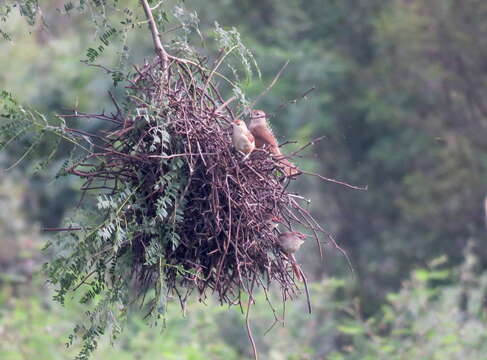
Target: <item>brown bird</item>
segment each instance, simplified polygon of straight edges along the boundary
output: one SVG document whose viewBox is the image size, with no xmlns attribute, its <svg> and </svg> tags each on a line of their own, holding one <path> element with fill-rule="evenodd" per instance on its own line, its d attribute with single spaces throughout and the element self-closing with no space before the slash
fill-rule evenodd
<svg viewBox="0 0 487 360">
<path fill-rule="evenodd" d="M 253 110 L 251 114 L 251 120 L 249 126 L 250 131 L 254 137 L 257 148 L 263 148 L 264 146 L 275 156 L 277 161 L 282 164 L 284 173 L 288 176 L 293 176 L 300 173 L 299 169 L 282 155 L 277 141 L 268 123 L 265 112 L 261 110 Z"/>
<path fill-rule="evenodd" d="M 280 246 L 282 250 L 287 256 L 290 262 L 294 272 L 298 280 L 302 281 L 301 271 L 299 266 L 295 258 L 294 253 L 298 251 L 301 246 L 304 242 L 305 235 L 299 232 L 292 231 L 290 232 L 285 232 L 280 234 L 278 238 Z"/>
<path fill-rule="evenodd" d="M 247 159 L 255 148 L 255 141 L 254 137 L 248 129 L 244 121 L 238 119 L 232 122 L 233 129 L 232 138 L 233 144 L 237 151 L 245 155 L 243 160 Z"/>
<path fill-rule="evenodd" d="M 249 129 L 255 138 L 256 146 L 259 148 L 266 146 L 272 154 L 277 155 L 281 155 L 278 143 L 271 129 L 268 124 L 265 112 L 261 110 L 253 110 L 251 113 L 251 118 L 249 126 Z"/>
</svg>

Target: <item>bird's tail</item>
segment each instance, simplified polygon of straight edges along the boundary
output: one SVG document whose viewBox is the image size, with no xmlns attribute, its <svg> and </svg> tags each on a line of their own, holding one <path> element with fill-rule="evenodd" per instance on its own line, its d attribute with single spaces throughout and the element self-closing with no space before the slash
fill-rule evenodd
<svg viewBox="0 0 487 360">
<path fill-rule="evenodd" d="M 281 166 L 283 171 L 285 175 L 289 177 L 297 175 L 301 173 L 301 172 L 298 167 L 288 160 L 289 159 L 284 158 L 278 146 L 271 146 L 269 149 Z"/>
<path fill-rule="evenodd" d="M 295 274 L 298 281 L 303 281 L 301 271 L 301 269 L 296 260 L 296 259 L 293 254 L 289 254 L 289 259 L 293 270 Z"/>
<path fill-rule="evenodd" d="M 286 158 L 282 158 L 277 161 L 282 165 L 282 169 L 286 176 L 290 177 L 293 176 L 300 174 L 301 172 L 298 167 L 291 162 L 287 159 Z"/>
</svg>

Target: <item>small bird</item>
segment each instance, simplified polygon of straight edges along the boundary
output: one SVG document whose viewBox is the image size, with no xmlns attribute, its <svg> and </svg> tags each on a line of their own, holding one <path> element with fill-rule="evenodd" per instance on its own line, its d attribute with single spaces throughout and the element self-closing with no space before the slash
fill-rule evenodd
<svg viewBox="0 0 487 360">
<path fill-rule="evenodd" d="M 238 119 L 232 122 L 233 129 L 232 138 L 233 144 L 237 151 L 245 155 L 243 159 L 244 161 L 249 157 L 251 153 L 255 148 L 255 141 L 254 137 L 247 127 L 244 121 Z"/>
<path fill-rule="evenodd" d="M 277 155 L 281 155 L 278 143 L 271 129 L 268 124 L 265 112 L 261 110 L 253 110 L 251 113 L 251 120 L 249 125 L 249 129 L 255 138 L 256 146 L 259 148 L 266 146 L 272 154 Z"/>
<path fill-rule="evenodd" d="M 300 172 L 298 168 L 288 160 L 283 157 L 276 139 L 267 121 L 267 118 L 265 112 L 261 110 L 253 110 L 251 114 L 251 120 L 249 126 L 250 131 L 254 137 L 257 148 L 261 148 L 266 146 L 269 150 L 283 166 L 283 170 L 286 175 L 291 176 L 299 174 Z"/>
<path fill-rule="evenodd" d="M 305 235 L 299 232 L 292 231 L 290 232 L 285 232 L 280 234 L 278 238 L 280 246 L 282 250 L 287 256 L 290 262 L 294 272 L 298 280 L 302 281 L 301 271 L 299 266 L 295 258 L 294 253 L 298 251 L 301 246 L 304 242 Z"/>
</svg>

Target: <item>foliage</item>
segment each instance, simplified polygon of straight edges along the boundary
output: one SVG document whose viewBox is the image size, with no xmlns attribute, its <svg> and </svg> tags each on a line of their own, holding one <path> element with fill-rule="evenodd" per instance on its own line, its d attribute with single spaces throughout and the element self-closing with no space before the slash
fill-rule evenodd
<svg viewBox="0 0 487 360">
<path fill-rule="evenodd" d="M 191 305 L 191 317 L 182 318 L 178 307 L 169 308 L 170 315 L 163 332 L 158 327 L 147 327 L 142 315 L 131 317 L 124 332 L 113 345 L 107 336 L 100 338 L 98 351 L 92 355 L 92 359 L 103 359 L 110 357 L 121 359 L 183 359 L 187 360 L 220 359 L 241 359 L 233 348 L 218 338 L 218 327 L 213 320 L 222 312 L 217 307 L 203 308 Z M 0 357 L 5 360 L 11 360 L 33 358 L 58 360 L 63 359 L 72 359 L 81 349 L 81 344 L 77 342 L 67 350 L 65 346 L 66 336 L 73 322 L 79 322 L 83 309 L 72 300 L 62 307 L 32 294 L 21 299 L 11 300 L 5 291 L 0 296 Z"/>
<path fill-rule="evenodd" d="M 304 299 L 298 300 L 286 309 L 286 326 L 277 323 L 268 331 L 274 320 L 263 293 L 256 296 L 256 303 L 251 314 L 251 323 L 261 355 L 267 359 L 277 360 L 309 358 L 341 360 L 366 359 L 409 359 L 414 357 L 424 359 L 459 359 L 475 360 L 482 358 L 486 350 L 485 294 L 487 290 L 487 275 L 477 271 L 478 263 L 470 252 L 460 267 L 452 269 L 445 267 L 445 258 L 436 260 L 428 268 L 415 270 L 399 291 L 388 295 L 388 300 L 380 312 L 373 317 L 363 319 L 360 307 L 350 296 L 344 301 L 339 301 L 339 294 L 344 291 L 348 296 L 350 289 L 343 280 L 331 279 L 313 285 L 312 294 L 315 307 L 313 316 L 305 315 L 306 303 Z M 146 326 L 141 314 L 131 317 L 124 330 L 112 346 L 108 336 L 101 336 L 98 350 L 91 358 L 101 359 L 106 357 L 152 359 L 245 359 L 250 357 L 245 331 L 241 326 L 243 321 L 237 309 L 223 309 L 210 298 L 206 305 L 192 301 L 188 302 L 186 318 L 182 318 L 178 306 L 169 306 L 164 330 Z M 8 360 L 29 358 L 33 354 L 51 359 L 70 359 L 82 344 L 76 342 L 68 352 L 64 352 L 64 337 L 72 322 L 79 320 L 82 309 L 75 299 L 68 300 L 65 309 L 49 302 L 44 303 L 32 293 L 22 299 L 9 298 L 4 289 L 0 302 L 0 357 Z M 275 309 L 282 316 L 281 309 Z M 272 292 L 271 297 L 279 296 Z"/>
<path fill-rule="evenodd" d="M 398 290 L 411 270 L 442 254 L 448 254 L 449 263 L 457 264 L 462 261 L 462 250 L 469 238 L 479 242 L 485 237 L 483 208 L 487 161 L 485 147 L 485 61 L 486 2 L 474 0 L 456 1 L 451 0 L 411 1 L 370 0 L 359 4 L 353 0 L 262 1 L 196 0 L 184 5 L 198 12 L 200 35 L 192 33 L 195 17 L 178 17 L 185 22 L 183 36 L 176 35 L 172 27 L 164 27 L 162 37 L 176 46 L 200 41 L 208 46 L 208 56 L 215 50 L 204 36 L 212 31 L 216 20 L 224 30 L 237 28 L 243 41 L 251 47 L 261 67 L 263 81 L 242 82 L 246 97 L 250 100 L 263 90 L 286 60 L 292 60 L 276 85 L 257 104 L 269 113 L 274 113 L 271 121 L 280 141 L 288 137 L 303 142 L 323 134 L 327 137 L 299 161 L 300 167 L 369 186 L 368 193 L 356 194 L 302 179 L 296 186 L 309 192 L 313 213 L 335 232 L 337 240 L 349 251 L 358 281 L 352 294 L 359 296 L 365 320 L 378 313 L 389 292 Z M 7 34 L 12 40 L 0 42 L 1 66 L 0 85 L 24 104 L 28 104 L 51 119 L 66 109 L 112 109 L 105 93 L 112 83 L 110 77 L 100 76 L 106 70 L 79 65 L 78 59 L 86 59 L 87 49 L 103 45 L 104 51 L 94 62 L 115 71 L 120 63 L 123 20 L 129 28 L 143 26 L 141 13 L 124 14 L 123 10 L 136 2 L 119 0 L 123 11 L 110 13 L 107 24 L 119 33 L 108 38 L 112 45 L 105 46 L 100 39 L 104 27 L 97 3 L 111 4 L 115 2 L 90 2 L 94 11 L 81 12 L 74 1 L 68 17 L 57 16 L 56 8 L 69 2 L 39 2 L 50 32 L 42 26 L 25 27 L 26 17 L 18 18 L 18 8 L 12 8 L 8 17 L 1 11 L 1 35 Z M 58 226 L 66 210 L 76 204 L 74 186 L 67 177 L 62 177 L 52 187 L 38 174 L 24 176 L 30 182 L 25 191 L 29 199 L 28 214 L 46 226 Z M 342 274 L 342 262 L 329 250 L 326 255 L 327 271 L 323 271 L 323 261 L 305 246 L 297 258 L 315 281 L 332 274 Z M 146 32 L 127 31 L 126 40 L 130 62 L 140 63 L 151 51 Z M 10 146 L 2 152 L 3 168 L 15 163 L 33 141 L 27 137 L 19 146 Z M 19 163 L 19 169 L 26 172 L 46 156 L 42 146 Z M 46 170 L 53 176 L 71 152 L 62 146 Z M 160 6 L 155 14 L 160 24 L 173 15 Z M 485 247 L 478 246 L 479 268 L 484 269 L 487 259 Z M 297 99 L 296 103 L 280 108 L 283 99 Z M 324 324 L 317 320 L 317 325 L 308 331 L 317 334 Z M 339 337 L 334 345 L 339 348 L 350 344 Z M 96 124 L 84 123 L 84 130 L 95 130 Z M 386 341 L 388 335 L 381 329 L 373 329 Z M 300 96 L 313 86 L 317 88 L 304 99 Z M 450 313 L 433 312 L 441 319 Z M 123 91 L 120 82 L 113 94 Z M 96 14 L 99 26 L 94 26 L 92 19 Z M 309 345 L 316 350 L 323 341 Z M 287 337 L 278 338 L 284 348 Z M 396 337 L 394 347 L 398 349 L 400 338 Z M 452 287 L 459 278 L 452 276 Z M 227 76 L 232 70 L 222 68 Z"/>
<path fill-rule="evenodd" d="M 39 251 L 41 247 L 39 239 L 39 230 L 37 224 L 33 224 L 23 216 L 23 204 L 25 200 L 25 194 L 28 182 L 22 179 L 19 173 L 15 173 L 8 176 L 4 174 L 0 173 L 0 227 L 2 230 L 2 235 L 0 239 L 0 247 L 2 250 L 0 253 L 0 288 L 13 291 L 30 281 L 37 267 L 42 260 Z"/>
<path fill-rule="evenodd" d="M 221 303 L 243 306 L 243 294 L 251 298 L 255 287 L 268 288 L 273 281 L 281 287 L 283 301 L 296 296 L 299 292 L 286 256 L 278 247 L 278 234 L 267 223 L 271 217 L 278 217 L 283 226 L 290 230 L 299 225 L 313 232 L 318 242 L 317 232 L 327 233 L 298 202 L 296 194 L 286 191 L 289 181 L 278 160 L 261 153 L 253 157 L 252 162 L 240 165 L 231 149 L 231 139 L 225 127 L 236 118 L 224 101 L 215 78 L 224 79 L 240 95 L 238 69 L 230 65 L 235 81 L 220 73 L 218 69 L 228 55 L 235 49 L 249 81 L 251 73 L 251 62 L 257 68 L 251 53 L 242 43 L 236 29 L 224 30 L 216 24 L 217 40 L 223 51 L 211 70 L 195 51 L 196 61 L 167 55 L 162 47 L 155 43 L 159 58 L 135 68 L 135 73 L 118 73 L 113 77 L 115 88 L 123 79 L 128 90 L 121 105 L 111 95 L 116 111 L 110 115 L 83 113 L 76 110 L 71 114 L 57 115 L 60 125 L 49 123 L 43 114 L 23 108 L 4 91 L 5 147 L 31 127 L 38 134 L 12 168 L 43 143 L 44 132 L 54 134 L 60 139 L 40 168 L 46 167 L 54 156 L 61 140 L 72 143 L 74 156 L 63 163 L 60 175 L 71 174 L 84 180 L 81 190 L 86 194 L 99 193 L 97 207 L 103 215 L 78 225 L 70 223 L 60 230 L 69 233 L 47 243 L 49 261 L 43 266 L 49 282 L 57 287 L 54 299 L 64 304 L 67 296 L 79 289 L 84 293 L 79 301 L 90 308 L 85 313 L 88 325 L 77 324 L 66 345 L 71 346 L 76 337 L 81 337 L 83 345 L 77 359 L 87 359 L 97 347 L 99 338 L 108 330 L 113 340 L 120 334 L 131 304 L 138 304 L 154 323 L 164 318 L 169 294 L 177 294 L 183 308 L 188 296 L 196 289 L 203 300 L 212 292 L 217 292 Z M 101 120 L 110 125 L 109 131 L 95 132 L 69 127 L 66 122 L 72 118 Z M 116 32 L 112 27 L 98 37 L 106 47 Z M 93 62 L 105 49 L 98 45 L 98 51 L 89 48 L 87 64 Z M 148 5 L 143 4 L 154 37 L 158 36 Z M 113 75 L 115 71 L 100 66 Z M 103 18 L 106 14 L 104 8 L 100 10 Z"/>
<path fill-rule="evenodd" d="M 483 273 L 479 275 L 475 269 L 476 259 L 470 249 L 467 253 L 465 263 L 453 272 L 458 283 L 446 285 L 439 285 L 445 282 L 450 282 L 452 278 L 450 270 L 438 267 L 445 259 L 432 264 L 431 268 L 414 271 L 410 280 L 404 283 L 399 293 L 388 295 L 388 302 L 376 317 L 364 320 L 354 311 L 356 319 L 351 319 L 338 327 L 339 331 L 353 339 L 352 345 L 344 347 L 343 351 L 330 355 L 330 359 L 336 360 L 355 359 L 409 359 L 413 358 L 430 359 L 482 359 L 487 351 L 486 341 L 487 331 L 486 321 L 485 296 L 487 292 L 487 274 Z"/>
</svg>

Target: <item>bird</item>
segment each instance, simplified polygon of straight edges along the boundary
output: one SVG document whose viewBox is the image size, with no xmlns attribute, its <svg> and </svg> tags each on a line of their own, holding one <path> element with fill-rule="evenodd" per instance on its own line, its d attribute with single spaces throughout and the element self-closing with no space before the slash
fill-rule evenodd
<svg viewBox="0 0 487 360">
<path fill-rule="evenodd" d="M 273 155 L 281 155 L 278 143 L 271 129 L 268 124 L 266 114 L 263 110 L 253 110 L 251 113 L 251 118 L 249 126 L 249 129 L 254 136 L 257 148 L 263 148 L 265 145 Z"/>
<path fill-rule="evenodd" d="M 296 276 L 300 281 L 302 280 L 301 271 L 297 262 L 294 255 L 299 249 L 304 242 L 305 235 L 299 232 L 293 231 L 289 231 L 291 232 L 287 232 L 281 233 L 278 237 L 279 245 L 283 252 L 285 253 L 289 260 Z"/>
<path fill-rule="evenodd" d="M 236 150 L 245 155 L 243 159 L 245 161 L 250 155 L 255 148 L 255 141 L 254 137 L 247 127 L 244 121 L 237 119 L 232 122 L 233 130 L 232 134 L 232 138 L 233 144 Z"/>
<path fill-rule="evenodd" d="M 253 110 L 251 113 L 251 120 L 249 125 L 249 129 L 255 139 L 256 148 L 262 148 L 265 146 L 269 151 L 269 152 L 275 156 L 277 161 L 283 166 L 284 173 L 288 176 L 293 176 L 300 173 L 299 169 L 282 155 L 277 141 L 268 123 L 266 113 L 261 110 Z"/>
</svg>

